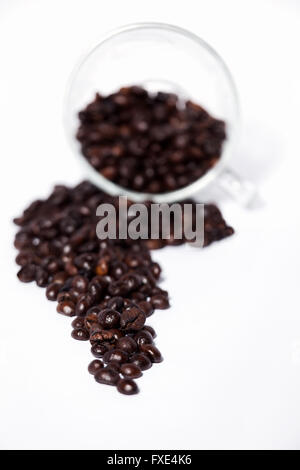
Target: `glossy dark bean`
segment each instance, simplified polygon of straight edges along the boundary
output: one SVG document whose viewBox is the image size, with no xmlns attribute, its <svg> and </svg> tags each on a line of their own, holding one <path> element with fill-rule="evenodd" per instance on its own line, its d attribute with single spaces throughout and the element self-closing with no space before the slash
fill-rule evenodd
<svg viewBox="0 0 300 470">
<path fill-rule="evenodd" d="M 140 368 L 140 367 L 133 363 L 126 363 L 121 365 L 120 370 L 121 374 L 125 377 L 130 378 L 138 378 L 142 376 L 142 372 Z"/>
<path fill-rule="evenodd" d="M 126 379 L 121 379 L 118 381 L 117 388 L 119 392 L 126 395 L 130 395 L 137 394 L 139 391 L 137 384 L 131 379 Z"/>
<path fill-rule="evenodd" d="M 93 344 L 91 348 L 91 352 L 94 356 L 98 358 L 102 358 L 103 356 L 107 351 L 108 350 L 106 345 L 104 344 L 97 343 Z"/>
<path fill-rule="evenodd" d="M 70 317 L 75 316 L 75 304 L 71 301 L 64 301 L 57 304 L 57 312 Z"/>
<path fill-rule="evenodd" d="M 20 281 L 25 282 L 32 282 L 34 279 L 35 281 L 36 271 L 36 266 L 32 264 L 29 264 L 22 267 L 17 274 L 18 277 Z"/>
<path fill-rule="evenodd" d="M 92 295 L 88 294 L 82 294 L 78 299 L 78 301 L 76 305 L 76 315 L 79 316 L 84 316 L 87 312 L 92 306 L 94 302 Z"/>
<path fill-rule="evenodd" d="M 118 383 L 119 379 L 119 374 L 114 369 L 107 367 L 100 369 L 95 373 L 94 377 L 97 382 L 103 384 L 111 385 L 115 385 Z"/>
<path fill-rule="evenodd" d="M 49 285 L 46 290 L 46 295 L 47 299 L 53 301 L 57 300 L 57 298 L 61 285 L 54 282 L 50 284 Z"/>
<path fill-rule="evenodd" d="M 76 317 L 72 322 L 71 324 L 74 329 L 83 328 L 85 327 L 84 318 L 80 317 Z"/>
<path fill-rule="evenodd" d="M 131 337 L 129 336 L 125 336 L 117 340 L 116 344 L 116 348 L 120 349 L 124 351 L 129 354 L 130 354 L 134 353 L 137 349 L 137 344 L 135 340 Z"/>
<path fill-rule="evenodd" d="M 95 359 L 90 363 L 88 367 L 88 371 L 90 374 L 95 375 L 98 371 L 104 367 L 104 365 L 102 361 L 98 359 Z"/>
<path fill-rule="evenodd" d="M 141 344 L 140 347 L 141 352 L 145 354 L 149 357 L 152 362 L 157 363 L 164 361 L 160 352 L 156 346 L 152 344 Z"/>
<path fill-rule="evenodd" d="M 120 372 L 121 364 L 118 362 L 114 361 L 110 361 L 107 363 L 107 367 L 116 371 L 116 372 Z"/>
<path fill-rule="evenodd" d="M 108 363 L 109 362 L 116 362 L 123 363 L 127 361 L 129 356 L 126 352 L 120 349 L 112 349 L 104 354 L 104 361 Z"/>
<path fill-rule="evenodd" d="M 98 318 L 99 323 L 102 327 L 103 328 L 107 329 L 114 328 L 118 327 L 120 323 L 120 314 L 116 310 L 110 309 L 104 309 L 99 313 Z"/>
<path fill-rule="evenodd" d="M 144 312 L 138 307 L 136 306 L 132 306 L 123 311 L 120 321 L 121 328 L 125 330 L 126 331 L 139 331 L 144 325 L 146 320 L 146 316 Z"/>
<path fill-rule="evenodd" d="M 87 278 L 84 277 L 79 275 L 76 275 L 72 280 L 72 287 L 77 291 L 82 293 L 86 292 L 89 283 L 88 282 Z"/>
<path fill-rule="evenodd" d="M 107 308 L 114 310 L 118 310 L 117 311 L 123 307 L 123 298 L 121 297 L 112 297 L 112 298 L 108 300 L 107 304 Z"/>
<path fill-rule="evenodd" d="M 150 333 L 153 339 L 157 337 L 155 336 L 157 336 L 155 331 L 154 328 L 148 325 L 146 325 L 144 326 L 142 331 L 144 330 Z"/>
<path fill-rule="evenodd" d="M 38 266 L 36 270 L 36 277 L 35 275 L 36 284 L 40 287 L 46 287 L 48 284 L 49 275 L 47 271 L 42 268 Z"/>
<path fill-rule="evenodd" d="M 151 302 L 147 301 L 142 301 L 137 303 L 138 307 L 145 313 L 146 317 L 148 317 L 152 315 L 154 311 L 154 309 Z"/>
<path fill-rule="evenodd" d="M 129 360 L 130 362 L 135 364 L 136 365 L 143 371 L 148 369 L 151 368 L 152 364 L 152 362 L 148 356 L 142 353 L 137 353 L 133 355 L 132 355 Z"/>
<path fill-rule="evenodd" d="M 167 297 L 163 295 L 158 295 L 160 294 L 151 297 L 151 302 L 153 306 L 154 309 L 166 309 L 170 307 L 169 302 Z"/>
<path fill-rule="evenodd" d="M 76 328 L 75 330 L 74 328 L 71 334 L 72 337 L 77 340 L 86 341 L 89 339 L 89 334 L 87 330 L 83 328 Z"/>
<path fill-rule="evenodd" d="M 134 340 L 135 340 L 139 347 L 143 344 L 152 344 L 153 342 L 153 338 L 151 334 L 147 331 L 145 330 L 141 330 L 134 336 Z"/>
</svg>

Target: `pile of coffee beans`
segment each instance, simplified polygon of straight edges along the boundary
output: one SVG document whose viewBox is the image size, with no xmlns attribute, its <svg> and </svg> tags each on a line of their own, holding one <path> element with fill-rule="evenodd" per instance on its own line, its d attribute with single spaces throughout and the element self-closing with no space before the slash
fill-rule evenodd
<svg viewBox="0 0 300 470">
<path fill-rule="evenodd" d="M 96 95 L 95 99 L 79 114 L 80 125 L 77 134 L 77 138 L 81 144 L 82 152 L 88 162 L 104 176 L 122 187 L 141 192 L 153 194 L 164 193 L 184 187 L 197 180 L 216 164 L 220 157 L 223 143 L 226 137 L 224 122 L 214 118 L 202 107 L 190 101 L 181 103 L 175 94 L 159 92 L 152 96 L 144 89 L 137 86 L 132 87 L 122 88 L 117 92 L 107 96 Z"/>
<path fill-rule="evenodd" d="M 15 261 L 21 267 L 17 275 L 21 282 L 35 282 L 40 287 L 46 287 L 46 296 L 49 300 L 57 302 L 57 312 L 69 317 L 73 317 L 71 334 L 73 338 L 82 341 L 90 341 L 92 354 L 95 358 L 87 368 L 98 383 L 116 386 L 119 392 L 128 395 L 138 393 L 138 388 L 135 380 L 154 363 L 162 362 L 162 356 L 154 342 L 156 334 L 153 328 L 145 323 L 155 310 L 169 308 L 169 297 L 167 292 L 158 286 L 161 270 L 160 266 L 152 260 L 150 249 L 181 243 L 185 240 L 175 240 L 171 238 L 167 240 L 99 240 L 96 233 L 96 225 L 99 219 L 96 215 L 96 208 L 102 203 L 112 203 L 117 207 L 118 199 L 107 195 L 86 180 L 73 188 L 60 185 L 56 187 L 47 199 L 34 201 L 15 222 L 20 228 L 15 237 L 15 246 L 19 251 Z M 227 225 L 218 209 L 213 205 L 205 205 L 205 245 L 233 234 L 233 229 Z"/>
</svg>

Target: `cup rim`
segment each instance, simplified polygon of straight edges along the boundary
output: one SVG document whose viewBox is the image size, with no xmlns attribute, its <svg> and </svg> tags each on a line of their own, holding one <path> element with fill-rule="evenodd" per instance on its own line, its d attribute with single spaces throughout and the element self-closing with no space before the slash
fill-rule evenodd
<svg viewBox="0 0 300 470">
<path fill-rule="evenodd" d="M 63 118 L 65 133 L 72 150 L 79 158 L 84 167 L 86 175 L 96 186 L 114 196 L 126 196 L 133 201 L 138 202 L 149 200 L 160 203 L 169 203 L 186 199 L 194 195 L 209 185 L 220 173 L 225 167 L 231 155 L 232 150 L 236 137 L 237 125 L 239 114 L 239 103 L 237 89 L 230 71 L 224 60 L 216 50 L 204 40 L 196 34 L 182 27 L 167 23 L 155 22 L 139 22 L 121 26 L 103 34 L 98 42 L 88 49 L 81 56 L 73 70 L 68 81 L 64 99 L 64 114 Z M 70 119 L 69 112 L 69 105 L 72 89 L 77 75 L 81 68 L 93 53 L 105 43 L 115 37 L 127 32 L 134 31 L 140 29 L 158 29 L 175 32 L 190 39 L 205 49 L 214 58 L 221 68 L 226 79 L 233 98 L 234 118 L 234 132 L 231 126 L 226 123 L 227 127 L 227 134 L 231 137 L 225 139 L 222 148 L 222 152 L 218 162 L 203 175 L 192 183 L 182 188 L 167 192 L 161 193 L 147 193 L 135 191 L 122 187 L 106 178 L 89 163 L 81 152 L 79 144 L 76 140 L 75 135 L 71 135 L 70 127 L 68 123 Z"/>
</svg>

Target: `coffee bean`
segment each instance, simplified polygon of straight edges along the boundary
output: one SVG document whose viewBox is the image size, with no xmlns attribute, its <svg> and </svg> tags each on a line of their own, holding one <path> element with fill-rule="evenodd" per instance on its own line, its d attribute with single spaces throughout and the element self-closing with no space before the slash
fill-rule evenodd
<svg viewBox="0 0 300 470">
<path fill-rule="evenodd" d="M 157 337 L 155 336 L 157 336 L 155 331 L 151 326 L 147 325 L 144 326 L 142 331 L 144 331 L 144 330 L 150 333 L 153 339 Z"/>
<path fill-rule="evenodd" d="M 118 391 L 123 394 L 128 395 L 138 394 L 139 390 L 136 384 L 133 380 L 129 379 L 120 379 L 118 382 L 117 387 Z"/>
<path fill-rule="evenodd" d="M 163 295 L 156 295 L 151 297 L 151 302 L 155 310 L 156 309 L 166 309 L 170 307 L 169 302 L 167 297 Z"/>
<path fill-rule="evenodd" d="M 136 306 L 131 306 L 133 307 L 128 307 L 128 309 L 124 310 L 121 316 L 120 324 L 122 329 L 126 331 L 136 331 L 140 330 L 144 326 L 146 319 L 145 313 L 139 308 Z"/>
<path fill-rule="evenodd" d="M 116 348 L 120 349 L 124 351 L 129 354 L 130 354 L 134 353 L 137 349 L 137 344 L 135 340 L 131 337 L 130 336 L 126 336 L 117 340 L 116 344 Z"/>
<path fill-rule="evenodd" d="M 104 328 L 108 329 L 112 328 L 116 328 L 119 326 L 120 322 L 120 315 L 116 310 L 110 309 L 104 309 L 99 313 L 98 318 L 99 324 Z"/>
<path fill-rule="evenodd" d="M 91 350 L 91 352 L 95 357 L 100 358 L 104 356 L 104 355 L 107 351 L 108 350 L 106 345 L 102 343 L 102 344 L 96 342 L 96 343 L 92 345 Z"/>
<path fill-rule="evenodd" d="M 71 334 L 72 337 L 77 340 L 85 341 L 89 339 L 89 334 L 87 330 L 83 328 L 76 328 L 75 330 L 74 328 Z"/>
<path fill-rule="evenodd" d="M 97 382 L 103 384 L 112 385 L 116 385 L 119 380 L 119 376 L 118 372 L 117 372 L 111 368 L 107 367 L 100 369 L 95 373 L 94 377 Z"/>
<path fill-rule="evenodd" d="M 76 317 L 72 322 L 71 324 L 74 329 L 83 328 L 85 327 L 84 318 L 80 317 Z"/>
<path fill-rule="evenodd" d="M 134 336 L 134 340 L 135 340 L 139 347 L 143 344 L 152 344 L 153 342 L 153 338 L 151 334 L 147 331 L 145 330 L 141 330 Z"/>
<path fill-rule="evenodd" d="M 142 301 L 137 303 L 138 307 L 145 313 L 146 317 L 148 317 L 152 315 L 154 311 L 152 304 L 148 301 Z"/>
<path fill-rule="evenodd" d="M 46 295 L 47 299 L 53 301 L 57 300 L 57 298 L 61 285 L 54 282 L 50 284 L 49 285 L 46 290 Z"/>
<path fill-rule="evenodd" d="M 104 354 L 104 361 L 107 362 L 118 362 L 122 363 L 126 362 L 127 359 L 128 361 L 128 354 L 124 351 L 120 349 L 112 349 Z"/>
<path fill-rule="evenodd" d="M 152 362 L 148 356 L 142 353 L 136 353 L 130 357 L 130 362 L 136 365 L 143 371 L 148 369 L 151 368 L 152 364 Z"/>
<path fill-rule="evenodd" d="M 25 282 L 32 282 L 34 279 L 35 281 L 36 271 L 36 266 L 32 264 L 29 264 L 22 267 L 17 274 L 18 277 L 20 281 Z"/>
<path fill-rule="evenodd" d="M 121 374 L 125 377 L 132 378 L 138 378 L 142 376 L 142 373 L 140 367 L 133 363 L 126 363 L 121 365 L 120 370 Z"/>
<path fill-rule="evenodd" d="M 75 306 L 73 302 L 71 301 L 64 301 L 57 304 L 57 312 L 70 317 L 73 316 L 75 316 Z"/>
<path fill-rule="evenodd" d="M 141 352 L 145 354 L 149 357 L 152 362 L 157 363 L 164 361 L 160 352 L 157 347 L 152 344 L 142 344 L 138 347 L 140 347 Z"/>
<path fill-rule="evenodd" d="M 98 371 L 104 367 L 104 365 L 102 361 L 97 359 L 91 362 L 88 367 L 88 372 L 93 375 L 95 375 Z"/>
</svg>

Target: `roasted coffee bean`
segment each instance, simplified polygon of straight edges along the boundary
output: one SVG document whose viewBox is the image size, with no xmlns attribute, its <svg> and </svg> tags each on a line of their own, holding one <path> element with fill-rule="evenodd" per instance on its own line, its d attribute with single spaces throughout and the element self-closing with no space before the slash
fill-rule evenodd
<svg viewBox="0 0 300 470">
<path fill-rule="evenodd" d="M 126 331 L 139 331 L 144 325 L 146 320 L 146 316 L 144 312 L 138 307 L 136 306 L 131 306 L 133 307 L 128 307 L 128 309 L 124 310 L 121 316 L 120 324 L 122 329 Z"/>
<path fill-rule="evenodd" d="M 110 361 L 107 363 L 107 367 L 114 370 L 119 373 L 120 371 L 121 366 L 119 362 L 114 361 Z"/>
<path fill-rule="evenodd" d="M 25 282 L 32 282 L 34 279 L 35 281 L 36 271 L 36 266 L 32 264 L 29 264 L 22 267 L 17 274 L 18 277 L 20 281 Z"/>
<path fill-rule="evenodd" d="M 85 341 L 89 339 L 89 334 L 87 330 L 83 328 L 76 328 L 75 330 L 74 328 L 71 334 L 72 337 L 77 340 Z"/>
<path fill-rule="evenodd" d="M 136 353 L 129 358 L 130 362 L 136 365 L 143 371 L 148 369 L 151 368 L 152 364 L 152 362 L 149 357 L 149 356 L 142 353 Z"/>
<path fill-rule="evenodd" d="M 76 317 L 72 322 L 71 325 L 74 329 L 83 328 L 85 327 L 84 318 L 80 317 Z"/>
<path fill-rule="evenodd" d="M 104 365 L 102 361 L 98 359 L 95 359 L 89 364 L 88 368 L 88 372 L 93 375 L 95 375 L 100 369 L 104 368 Z"/>
<path fill-rule="evenodd" d="M 136 364 L 132 363 L 126 363 L 121 365 L 120 370 L 121 374 L 125 377 L 130 378 L 138 378 L 142 376 L 142 372 L 140 368 Z"/>
<path fill-rule="evenodd" d="M 90 330 L 94 324 L 98 324 L 98 317 L 97 313 L 94 312 L 88 313 L 93 309 L 89 309 L 86 316 L 84 318 L 84 325 L 87 330 L 90 331 Z"/>
<path fill-rule="evenodd" d="M 156 309 L 166 309 L 170 307 L 169 302 L 167 297 L 163 295 L 155 295 L 151 297 L 151 302 L 155 310 Z"/>
<path fill-rule="evenodd" d="M 68 278 L 68 274 L 64 271 L 59 271 L 61 272 L 57 272 L 53 277 L 53 279 L 52 281 L 57 284 L 63 285 L 67 280 Z"/>
<path fill-rule="evenodd" d="M 50 284 L 49 285 L 46 290 L 46 295 L 47 299 L 53 301 L 57 300 L 57 298 L 61 285 L 54 282 Z"/>
<path fill-rule="evenodd" d="M 139 391 L 137 384 L 131 379 L 120 379 L 117 384 L 117 388 L 119 392 L 126 395 L 130 395 L 137 394 Z"/>
<path fill-rule="evenodd" d="M 107 329 L 116 328 L 119 326 L 120 322 L 120 314 L 116 310 L 110 309 L 104 309 L 99 313 L 98 318 L 99 324 L 100 324 L 102 328 Z"/>
<path fill-rule="evenodd" d="M 100 369 L 96 372 L 94 376 L 95 380 L 99 383 L 110 385 L 115 385 L 118 383 L 119 379 L 119 374 L 114 369 L 107 367 Z"/>
<path fill-rule="evenodd" d="M 73 316 L 75 316 L 75 304 L 71 301 L 62 301 L 64 302 L 59 302 L 57 306 L 57 312 L 70 317 Z"/>
<path fill-rule="evenodd" d="M 151 267 L 150 268 L 151 272 L 157 281 L 159 278 L 161 273 L 161 269 L 158 263 L 152 263 Z"/>
<path fill-rule="evenodd" d="M 149 357 L 152 362 L 157 363 L 164 361 L 160 352 L 157 347 L 152 344 L 142 344 L 138 347 L 140 347 L 141 352 L 145 354 Z"/>
<path fill-rule="evenodd" d="M 153 307 L 151 303 L 152 302 L 146 301 L 142 301 L 137 303 L 138 307 L 145 313 L 146 317 L 148 317 L 152 315 L 154 311 Z"/>
<path fill-rule="evenodd" d="M 129 354 L 130 354 L 134 353 L 137 349 L 137 344 L 135 340 L 131 337 L 129 336 L 125 336 L 117 340 L 116 344 L 116 348 L 120 349 L 124 351 Z"/>
<path fill-rule="evenodd" d="M 145 330 L 141 330 L 134 336 L 134 340 L 135 340 L 139 347 L 143 344 L 152 344 L 153 342 L 153 338 L 151 334 L 147 331 Z"/>
<path fill-rule="evenodd" d="M 40 287 L 45 287 L 48 285 L 49 275 L 47 271 L 42 268 L 38 266 L 36 269 L 36 277 L 35 275 L 36 284 Z"/>
<path fill-rule="evenodd" d="M 78 301 L 76 305 L 76 315 L 79 316 L 84 316 L 87 312 L 92 306 L 94 302 L 94 299 L 91 294 L 82 294 L 78 299 Z"/>
<path fill-rule="evenodd" d="M 86 291 L 88 287 L 88 281 L 85 277 L 78 275 L 76 275 L 72 280 L 72 287 L 77 291 L 82 293 L 86 292 Z"/>
<path fill-rule="evenodd" d="M 108 349 L 106 345 L 102 343 L 103 344 L 99 343 L 96 342 L 96 343 L 92 345 L 91 350 L 91 352 L 95 357 L 100 358 L 106 353 Z"/>
<path fill-rule="evenodd" d="M 127 361 L 129 356 L 128 355 L 124 350 L 118 349 L 112 349 L 104 354 L 104 361 L 108 363 L 109 362 L 116 362 L 123 363 Z"/>
<path fill-rule="evenodd" d="M 123 298 L 121 297 L 113 297 L 107 301 L 107 308 L 114 310 L 118 310 L 117 311 L 123 307 Z"/>
<path fill-rule="evenodd" d="M 144 326 L 142 331 L 144 331 L 144 330 L 150 333 L 153 339 L 157 337 L 155 336 L 157 336 L 155 331 L 154 328 L 148 325 L 146 325 Z"/>
</svg>

